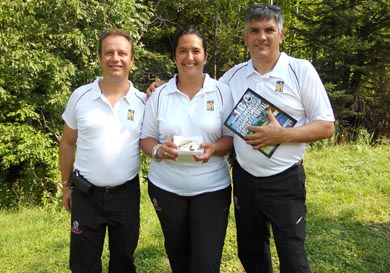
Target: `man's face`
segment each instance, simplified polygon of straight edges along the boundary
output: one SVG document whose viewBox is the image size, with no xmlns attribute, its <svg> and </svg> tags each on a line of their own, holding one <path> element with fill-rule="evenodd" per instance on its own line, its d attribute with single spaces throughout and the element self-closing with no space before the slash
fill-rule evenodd
<svg viewBox="0 0 390 273">
<path fill-rule="evenodd" d="M 121 36 L 107 36 L 102 42 L 102 46 L 100 58 L 100 64 L 102 68 L 103 72 L 103 77 L 118 78 L 122 79 L 124 78 L 128 79 L 128 74 L 132 66 L 134 61 L 133 57 L 131 53 L 131 46 L 129 42 L 125 37 Z"/>
<path fill-rule="evenodd" d="M 259 61 L 265 60 L 269 58 L 272 58 L 279 54 L 279 46 L 282 41 L 283 33 L 280 33 L 278 26 L 274 18 L 270 20 L 252 20 L 249 25 L 247 31 L 244 36 L 244 41 L 251 55 L 252 59 Z"/>
</svg>

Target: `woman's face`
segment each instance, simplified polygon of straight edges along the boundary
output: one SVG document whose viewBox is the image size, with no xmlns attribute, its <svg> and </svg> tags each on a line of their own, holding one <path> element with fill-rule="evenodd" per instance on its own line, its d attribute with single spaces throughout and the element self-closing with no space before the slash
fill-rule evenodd
<svg viewBox="0 0 390 273">
<path fill-rule="evenodd" d="M 190 76 L 203 75 L 203 69 L 208 57 L 207 53 L 205 53 L 203 45 L 201 38 L 194 34 L 187 34 L 180 37 L 178 41 L 175 53 L 175 61 L 179 76 Z"/>
</svg>

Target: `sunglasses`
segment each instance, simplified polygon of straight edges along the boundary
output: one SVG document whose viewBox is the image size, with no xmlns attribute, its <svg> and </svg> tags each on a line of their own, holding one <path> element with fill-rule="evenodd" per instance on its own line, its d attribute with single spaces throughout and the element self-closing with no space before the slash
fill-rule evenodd
<svg viewBox="0 0 390 273">
<path fill-rule="evenodd" d="M 281 9 L 279 6 L 274 5 L 262 4 L 257 4 L 259 5 L 254 5 L 250 8 L 253 10 L 258 10 L 258 9 L 262 11 L 270 10 L 275 12 L 276 13 L 280 13 Z"/>
</svg>

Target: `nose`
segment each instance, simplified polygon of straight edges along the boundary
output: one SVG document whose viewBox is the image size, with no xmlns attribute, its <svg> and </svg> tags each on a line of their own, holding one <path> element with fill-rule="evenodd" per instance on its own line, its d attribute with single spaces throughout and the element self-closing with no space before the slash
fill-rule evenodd
<svg viewBox="0 0 390 273">
<path fill-rule="evenodd" d="M 194 56 L 195 55 L 191 52 L 188 52 L 187 57 L 187 58 L 192 60 Z"/>
<path fill-rule="evenodd" d="M 266 36 L 265 31 L 260 31 L 258 34 L 258 39 L 265 40 L 266 38 Z"/>
<path fill-rule="evenodd" d="M 112 60 L 119 60 L 119 54 L 116 52 L 112 54 Z"/>
</svg>

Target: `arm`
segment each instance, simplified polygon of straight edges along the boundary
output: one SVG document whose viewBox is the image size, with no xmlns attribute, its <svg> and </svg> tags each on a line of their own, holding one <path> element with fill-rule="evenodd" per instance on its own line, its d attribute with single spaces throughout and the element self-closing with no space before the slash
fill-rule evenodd
<svg viewBox="0 0 390 273">
<path fill-rule="evenodd" d="M 147 98 L 149 98 L 155 90 L 157 88 L 165 83 L 165 81 L 156 81 L 152 82 L 149 86 L 146 91 Z"/>
<path fill-rule="evenodd" d="M 176 160 L 179 155 L 179 153 L 177 150 L 177 146 L 172 142 L 174 141 L 168 141 L 158 147 L 157 153 L 157 157 L 161 159 L 167 159 Z M 153 158 L 153 148 L 158 144 L 159 144 L 157 140 L 153 138 L 149 137 L 145 138 L 140 140 L 140 146 L 143 151 L 150 157 Z"/>
<path fill-rule="evenodd" d="M 72 129 L 65 124 L 63 134 L 60 142 L 59 153 L 60 169 L 62 178 L 63 186 L 63 194 L 62 199 L 64 208 L 68 211 L 72 210 L 71 209 L 71 194 L 72 190 L 69 185 L 67 185 L 68 182 L 73 169 L 73 165 L 75 157 L 75 153 L 77 137 L 77 130 Z"/>
<path fill-rule="evenodd" d="M 250 130 L 256 132 L 252 135 L 244 136 L 248 144 L 253 146 L 253 149 L 258 149 L 262 147 L 283 143 L 290 142 L 301 143 L 305 143 L 317 141 L 322 139 L 329 138 L 334 134 L 334 123 L 329 121 L 316 120 L 299 127 L 285 128 L 282 127 L 270 112 L 269 113 L 271 123 L 264 127 L 258 126 L 250 126 L 248 127 Z"/>
</svg>

